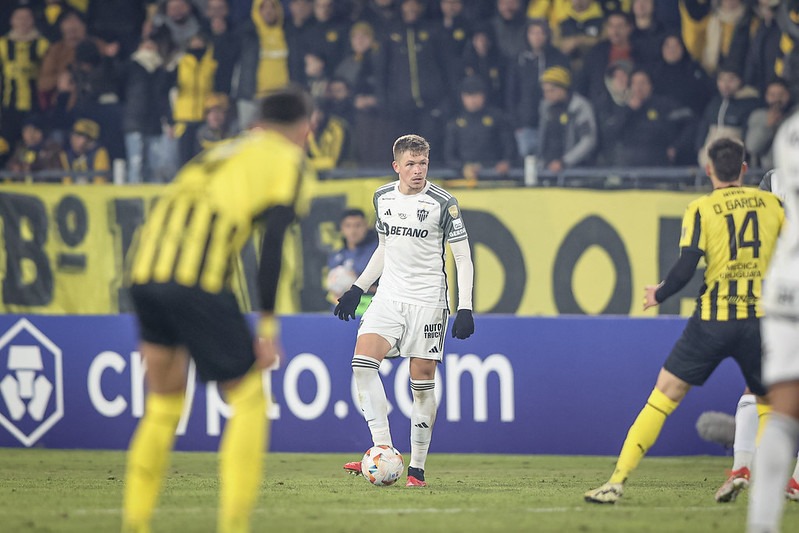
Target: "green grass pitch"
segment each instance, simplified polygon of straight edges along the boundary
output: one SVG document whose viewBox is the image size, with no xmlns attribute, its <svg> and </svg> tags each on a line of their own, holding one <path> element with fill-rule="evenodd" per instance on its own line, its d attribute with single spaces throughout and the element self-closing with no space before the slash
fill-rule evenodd
<svg viewBox="0 0 799 533">
<path fill-rule="evenodd" d="M 582 492 L 606 481 L 616 458 L 565 456 L 430 455 L 427 466 L 428 489 L 407 489 L 403 486 L 373 487 L 361 477 L 349 476 L 340 467 L 352 454 L 268 454 L 266 476 L 253 521 L 253 531 L 288 532 L 485 532 L 489 531 L 564 532 L 744 532 L 747 494 L 733 504 L 716 504 L 712 497 L 731 461 L 725 457 L 646 458 L 627 485 L 624 499 L 614 506 L 600 506 L 583 503 Z M 0 449 L 0 532 L 102 532 L 119 530 L 125 454 L 121 452 Z M 218 489 L 215 453 L 175 453 L 154 520 L 154 532 L 210 532 L 214 530 Z M 799 504 L 787 501 L 783 531 L 799 531 Z"/>
</svg>

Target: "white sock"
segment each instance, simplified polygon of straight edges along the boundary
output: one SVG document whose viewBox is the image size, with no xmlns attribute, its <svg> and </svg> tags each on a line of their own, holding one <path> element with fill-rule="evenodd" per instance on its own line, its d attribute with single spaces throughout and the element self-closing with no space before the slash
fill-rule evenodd
<svg viewBox="0 0 799 533">
<path fill-rule="evenodd" d="M 790 464 L 797 451 L 797 441 L 799 441 L 799 421 L 780 413 L 774 412 L 765 427 L 755 459 L 748 513 L 748 532 L 778 532 L 785 501 L 784 492 L 787 483 Z"/>
<path fill-rule="evenodd" d="M 792 475 L 792 476 L 795 480 L 799 481 L 799 453 L 797 456 L 797 460 L 794 471 Z"/>
<path fill-rule="evenodd" d="M 386 445 L 393 446 L 388 421 L 388 403 L 382 381 L 378 373 L 380 362 L 373 358 L 361 355 L 354 355 L 351 363 L 358 392 L 360 406 L 369 427 L 374 445 Z"/>
<path fill-rule="evenodd" d="M 755 396 L 752 394 L 745 394 L 740 397 L 737 407 L 735 417 L 734 460 L 732 470 L 737 470 L 743 467 L 751 468 L 754 455 L 756 448 L 756 439 L 758 427 L 758 415 Z"/>
<path fill-rule="evenodd" d="M 418 380 L 410 379 L 413 398 L 413 403 L 411 419 L 411 457 L 409 466 L 416 468 L 424 469 L 432 435 L 432 431 L 436 416 L 437 407 L 435 393 L 435 380 Z"/>
</svg>

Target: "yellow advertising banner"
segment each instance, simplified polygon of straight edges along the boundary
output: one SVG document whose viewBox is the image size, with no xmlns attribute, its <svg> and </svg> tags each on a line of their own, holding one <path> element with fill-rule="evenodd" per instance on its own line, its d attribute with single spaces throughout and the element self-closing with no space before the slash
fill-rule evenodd
<svg viewBox="0 0 799 533">
<path fill-rule="evenodd" d="M 527 315 L 589 314 L 642 315 L 643 286 L 661 281 L 677 256 L 682 213 L 689 202 L 701 193 L 650 191 L 598 191 L 534 188 L 452 190 L 460 202 L 475 260 L 475 311 Z M 60 314 L 105 314 L 131 310 L 123 285 L 124 258 L 133 236 L 161 189 L 157 185 L 127 186 L 0 185 L 0 279 L 2 283 L 1 312 Z M 372 193 L 389 179 L 326 180 L 316 184 L 309 214 L 292 231 L 286 243 L 279 309 L 283 312 L 322 312 L 331 309 L 322 285 L 327 255 L 341 244 L 336 225 L 344 207 L 361 207 L 373 221 Z M 256 238 L 243 253 L 236 289 L 245 306 L 253 307 Z M 686 288 L 657 311 L 664 314 L 689 314 L 702 279 L 699 274 Z"/>
</svg>

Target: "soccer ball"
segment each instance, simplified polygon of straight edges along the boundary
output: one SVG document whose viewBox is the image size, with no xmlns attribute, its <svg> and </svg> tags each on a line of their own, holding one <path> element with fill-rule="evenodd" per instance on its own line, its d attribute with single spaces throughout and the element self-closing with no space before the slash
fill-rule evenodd
<svg viewBox="0 0 799 533">
<path fill-rule="evenodd" d="M 391 446 L 385 445 L 378 445 L 372 447 L 366 451 L 361 462 L 361 471 L 364 477 L 376 486 L 388 486 L 394 484 L 402 474 L 404 469 L 403 457 L 400 452 Z"/>
</svg>

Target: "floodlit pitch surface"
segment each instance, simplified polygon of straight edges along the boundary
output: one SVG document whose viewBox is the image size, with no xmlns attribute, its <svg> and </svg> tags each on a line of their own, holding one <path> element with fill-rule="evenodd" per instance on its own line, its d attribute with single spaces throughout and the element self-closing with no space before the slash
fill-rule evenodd
<svg viewBox="0 0 799 533">
<path fill-rule="evenodd" d="M 253 531 L 292 532 L 401 532 L 428 531 L 645 532 L 744 532 L 747 493 L 732 504 L 715 504 L 713 495 L 731 462 L 725 457 L 646 458 L 626 488 L 626 494 L 617 505 L 601 506 L 583 503 L 582 493 L 604 482 L 612 469 L 614 457 L 461 455 L 431 455 L 427 464 L 429 488 L 407 489 L 401 484 L 385 488 L 374 487 L 361 478 L 347 475 L 340 467 L 360 454 L 273 454 L 268 455 L 265 481 L 253 519 Z M 121 452 L 0 449 L 0 530 L 11 532 L 94 532 L 119 530 L 125 454 Z M 210 532 L 214 530 L 218 489 L 216 455 L 207 453 L 175 453 L 153 525 L 153 532 Z M 799 503 L 787 502 L 783 531 L 799 531 Z"/>
</svg>

